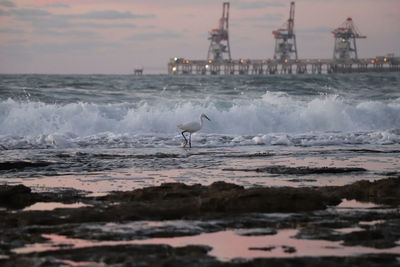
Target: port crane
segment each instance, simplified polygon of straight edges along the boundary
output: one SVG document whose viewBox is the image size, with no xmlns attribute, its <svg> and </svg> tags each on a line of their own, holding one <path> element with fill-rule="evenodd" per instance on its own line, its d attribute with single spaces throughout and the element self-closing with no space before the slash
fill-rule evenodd
<svg viewBox="0 0 400 267">
<path fill-rule="evenodd" d="M 275 38 L 275 50 L 273 59 L 267 59 L 263 58 L 259 59 L 232 59 L 230 50 L 228 28 L 229 30 L 229 3 L 224 1 L 222 16 L 219 21 L 219 26 L 209 32 L 210 45 L 208 51 L 207 59 L 191 59 L 179 57 L 171 58 L 168 63 L 168 74 L 231 75 L 240 74 L 238 75 L 257 74 L 263 75 L 286 74 L 320 74 L 343 73 L 380 72 L 393 71 L 400 72 L 400 57 L 397 57 L 392 53 L 386 55 L 367 58 L 358 58 L 356 42 L 356 39 L 365 38 L 359 31 L 351 18 L 347 18 L 345 22 L 340 26 L 332 31 L 335 38 L 335 42 L 333 58 L 314 58 L 299 59 L 296 43 L 296 37 L 294 30 L 295 2 L 290 2 L 290 9 L 289 18 L 282 27 L 272 32 Z"/>
<path fill-rule="evenodd" d="M 367 37 L 361 34 L 355 25 L 351 17 L 349 17 L 337 28 L 332 31 L 334 38 L 334 46 L 333 59 L 338 60 L 348 60 L 353 59 L 357 60 L 358 58 L 356 42 L 356 39 L 362 39 Z"/>
<path fill-rule="evenodd" d="M 225 59 L 231 60 L 231 54 L 229 40 L 229 10 L 230 6 L 229 2 L 224 2 L 223 7 L 222 16 L 219 21 L 219 27 L 211 30 L 209 33 L 210 47 L 209 45 L 207 60 L 217 61 L 222 61 Z"/>
<path fill-rule="evenodd" d="M 294 32 L 294 25 L 295 3 L 291 1 L 290 8 L 289 18 L 282 28 L 276 30 L 272 32 L 275 38 L 275 42 L 274 59 L 284 62 L 291 59 L 298 59 L 297 49 L 296 42 L 296 36 Z"/>
</svg>

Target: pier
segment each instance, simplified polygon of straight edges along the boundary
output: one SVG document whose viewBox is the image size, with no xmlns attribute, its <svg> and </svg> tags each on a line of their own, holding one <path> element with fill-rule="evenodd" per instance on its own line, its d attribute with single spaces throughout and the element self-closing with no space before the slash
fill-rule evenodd
<svg viewBox="0 0 400 267">
<path fill-rule="evenodd" d="M 209 60 L 193 60 L 181 58 L 171 58 L 168 64 L 168 74 L 209 75 L 264 75 L 287 74 L 323 74 L 346 73 L 379 72 L 395 72 L 400 71 L 400 57 L 387 56 L 389 57 L 380 57 L 360 59 L 343 60 L 327 59 L 285 59 L 284 61 L 271 59 L 250 59 L 228 60 L 217 61 Z"/>
<path fill-rule="evenodd" d="M 358 52 L 356 40 L 368 38 L 361 34 L 350 16 L 338 27 L 333 30 L 334 43 L 333 58 L 329 59 L 299 59 L 297 50 L 296 35 L 294 29 L 295 2 L 290 2 L 289 18 L 283 26 L 272 32 L 275 40 L 275 46 L 273 59 L 232 59 L 229 38 L 229 14 L 230 2 L 224 2 L 222 8 L 222 15 L 219 20 L 218 27 L 210 30 L 208 39 L 210 43 L 206 60 L 196 60 L 179 57 L 171 58 L 168 63 L 168 74 L 229 75 L 247 75 L 251 74 L 256 75 L 293 74 L 322 74 L 345 73 L 380 72 L 393 72 L 400 71 L 400 57 L 395 57 L 393 53 L 386 56 L 378 56 L 374 58 L 358 58 Z"/>
</svg>

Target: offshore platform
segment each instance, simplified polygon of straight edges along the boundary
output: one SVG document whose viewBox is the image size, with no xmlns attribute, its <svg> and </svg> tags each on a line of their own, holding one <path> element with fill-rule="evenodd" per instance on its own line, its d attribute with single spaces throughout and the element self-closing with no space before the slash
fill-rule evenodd
<svg viewBox="0 0 400 267">
<path fill-rule="evenodd" d="M 282 27 L 272 32 L 275 40 L 274 54 L 272 59 L 232 59 L 229 38 L 229 16 L 230 2 L 224 2 L 221 17 L 217 28 L 210 30 L 208 39 L 210 43 L 206 59 L 195 60 L 178 57 L 171 58 L 168 64 L 168 73 L 171 74 L 230 75 L 238 74 L 242 75 L 249 74 L 308 74 L 353 73 L 368 72 L 400 71 L 400 58 L 390 54 L 386 56 L 379 56 L 372 58 L 358 58 L 356 40 L 365 38 L 367 37 L 361 34 L 350 17 L 345 20 L 342 25 L 332 31 L 334 39 L 334 44 L 333 57 L 329 59 L 299 59 L 294 28 L 295 23 L 295 3 L 291 1 L 290 6 L 289 17 Z"/>
</svg>

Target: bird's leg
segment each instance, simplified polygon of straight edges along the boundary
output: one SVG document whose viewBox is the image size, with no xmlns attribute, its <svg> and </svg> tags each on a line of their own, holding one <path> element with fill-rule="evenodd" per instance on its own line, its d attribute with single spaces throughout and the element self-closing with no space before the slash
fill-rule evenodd
<svg viewBox="0 0 400 267">
<path fill-rule="evenodd" d="M 186 132 L 184 131 L 181 133 L 185 141 L 184 144 L 183 148 L 184 147 L 186 147 L 186 146 L 188 142 L 188 141 L 185 136 L 184 133 Z"/>
<path fill-rule="evenodd" d="M 189 135 L 189 146 L 191 149 L 191 132 Z"/>
</svg>

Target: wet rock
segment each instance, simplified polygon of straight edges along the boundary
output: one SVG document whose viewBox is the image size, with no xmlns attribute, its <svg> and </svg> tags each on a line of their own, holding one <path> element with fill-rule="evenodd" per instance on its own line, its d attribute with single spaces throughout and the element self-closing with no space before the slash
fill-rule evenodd
<svg viewBox="0 0 400 267">
<path fill-rule="evenodd" d="M 298 183 L 303 182 L 301 183 L 305 182 L 315 182 L 318 180 L 314 179 L 291 179 L 287 181 L 292 182 Z"/>
<path fill-rule="evenodd" d="M 206 195 L 210 195 L 217 194 L 221 191 L 229 192 L 240 191 L 245 189 L 241 186 L 237 185 L 223 182 L 216 182 L 209 186 L 203 186 L 199 184 L 193 185 L 188 185 L 180 183 L 164 183 L 159 186 L 143 188 L 131 191 L 125 192 L 116 192 L 104 197 L 100 197 L 99 200 L 116 201 L 145 201 L 168 200 L 187 198 L 193 198 L 200 197 Z"/>
<path fill-rule="evenodd" d="M 376 255 L 368 255 L 345 257 L 296 257 L 284 259 L 282 258 L 258 259 L 253 260 L 245 263 L 240 264 L 241 267 L 263 267 L 267 266 L 272 267 L 295 267 L 299 266 L 316 267 L 326 266 L 327 267 L 334 267 L 338 266 L 343 267 L 358 267 L 362 266 L 375 267 L 397 267 L 398 263 L 397 256 L 395 255 L 378 254 Z M 230 262 L 226 264 L 221 266 L 230 266 Z"/>
<path fill-rule="evenodd" d="M 13 256 L 2 265 L 6 267 L 11 266 L 44 266 L 43 263 L 47 262 L 48 266 L 66 266 L 66 263 L 71 262 L 73 266 L 82 265 L 79 263 L 90 263 L 90 266 L 96 265 L 117 266 L 209 266 L 213 263 L 217 263 L 216 259 L 207 255 L 211 248 L 204 246 L 190 246 L 174 248 L 167 245 L 118 245 L 114 246 L 90 247 L 76 249 L 64 249 L 31 254 L 26 255 L 29 257 L 23 257 Z M 22 263 L 30 263 L 26 265 L 14 265 Z"/>
<path fill-rule="evenodd" d="M 68 189 L 62 190 L 58 192 L 53 192 L 33 193 L 30 188 L 23 185 L 17 185 L 13 186 L 9 185 L 0 185 L 0 207 L 3 207 L 11 209 L 22 209 L 33 204 L 37 202 L 52 202 L 73 203 L 85 200 L 84 195 L 85 192 L 72 189 Z"/>
<path fill-rule="evenodd" d="M 249 250 L 254 250 L 267 251 L 271 251 L 277 247 L 274 246 L 271 246 L 267 247 L 249 247 Z"/>
<path fill-rule="evenodd" d="M 370 231 L 357 231 L 349 233 L 345 235 L 344 236 L 344 244 L 348 246 L 353 246 L 360 245 L 369 247 L 382 248 L 389 248 L 395 246 L 395 245 L 391 239 L 392 238 L 387 239 L 384 235 L 382 231 L 377 230 L 374 230 Z"/>
<path fill-rule="evenodd" d="M 392 172 L 385 172 L 381 174 L 387 176 L 392 177 L 400 177 L 400 172 L 394 171 L 390 171 Z"/>
<path fill-rule="evenodd" d="M 39 162 L 19 161 L 7 161 L 5 162 L 0 162 L 0 170 L 19 170 L 27 168 L 47 167 L 48 166 L 52 163 L 48 162 Z"/>
<path fill-rule="evenodd" d="M 207 255 L 208 252 L 212 250 L 212 248 L 208 246 L 192 245 L 187 245 L 189 246 L 179 247 L 175 248 L 175 251 L 176 255 L 189 256 Z"/>
<path fill-rule="evenodd" d="M 158 245 L 147 245 L 145 246 L 126 246 L 96 247 L 70 250 L 54 251 L 24 256 L 13 256 L 9 259 L 3 260 L 0 259 L 0 264 L 5 267 L 24 266 L 98 266 L 158 266 L 217 267 L 233 266 L 248 267 L 296 267 L 300 266 L 315 267 L 326 266 L 357 267 L 361 266 L 376 267 L 398 267 L 398 255 L 392 254 L 379 254 L 344 257 L 303 257 L 281 258 L 259 258 L 251 260 L 237 259 L 227 262 L 222 262 L 203 253 L 204 251 L 201 247 L 191 246 L 182 248 L 172 248 L 168 246 Z M 269 247 L 253 249 L 268 251 Z"/>
<path fill-rule="evenodd" d="M 258 153 L 253 153 L 247 154 L 249 153 L 243 154 L 237 154 L 225 155 L 223 156 L 234 158 L 258 158 L 271 157 L 275 155 L 274 153 L 268 152 L 256 152 Z"/>
<path fill-rule="evenodd" d="M 373 182 L 363 181 L 346 186 L 336 187 L 308 188 L 292 188 L 288 187 L 274 188 L 252 188 L 246 189 L 240 186 L 223 182 L 216 182 L 209 186 L 195 185 L 188 185 L 177 183 L 167 183 L 157 187 L 151 187 L 125 192 L 117 192 L 95 199 L 93 203 L 89 203 L 94 207 L 85 207 L 68 210 L 26 212 L 19 214 L 13 214 L 7 213 L 0 222 L 0 226 L 15 225 L 23 226 L 32 224 L 53 225 L 64 223 L 104 222 L 113 221 L 118 222 L 144 220 L 204 219 L 216 218 L 249 213 L 298 212 L 322 210 L 328 206 L 334 206 L 341 202 L 341 198 L 354 198 L 364 201 L 372 201 L 380 203 L 398 203 L 400 199 L 400 179 L 394 178 L 389 178 Z M 15 203 L 23 203 L 19 206 L 30 204 L 35 201 L 48 201 L 63 202 L 76 200 L 82 202 L 89 201 L 81 197 L 79 192 L 57 193 L 58 194 L 43 193 L 39 194 L 30 192 L 29 188 L 22 186 L 11 189 L 6 186 L 2 186 L 2 203 L 8 205 Z"/>
<path fill-rule="evenodd" d="M 29 194 L 31 191 L 31 189 L 21 184 L 19 185 L 14 186 L 8 185 L 0 185 L 0 200 L 5 199 L 7 199 L 14 195 L 19 194 Z"/>
<path fill-rule="evenodd" d="M 286 253 L 294 253 L 296 252 L 296 248 L 291 246 L 284 246 L 286 245 L 282 246 L 283 251 Z"/>
<path fill-rule="evenodd" d="M 334 228 L 321 227 L 318 221 L 314 223 L 309 224 L 305 227 L 301 228 L 295 237 L 301 239 L 312 239 L 316 240 L 320 239 L 334 241 L 343 241 L 344 246 L 362 246 L 380 249 L 391 248 L 396 246 L 396 241 L 400 239 L 400 220 L 397 214 L 397 218 L 388 220 L 379 224 L 368 226 L 364 226 L 365 230 L 360 231 L 359 227 L 354 231 L 347 233 L 337 231 L 339 227 L 335 226 Z M 359 221 L 363 218 L 359 217 L 354 219 Z M 351 227 L 356 227 L 356 224 Z"/>
<path fill-rule="evenodd" d="M 360 212 L 355 211 L 343 213 L 337 212 L 332 208 L 325 209 L 326 205 L 334 205 L 344 198 L 357 198 L 361 201 L 372 201 L 394 203 L 399 200 L 398 178 L 390 178 L 373 182 L 358 182 L 352 185 L 337 187 L 309 188 L 254 188 L 246 189 L 237 185 L 220 182 L 207 186 L 195 185 L 191 186 L 175 183 L 125 192 L 116 192 L 92 201 L 93 206 L 74 209 L 59 209 L 51 211 L 0 211 L 0 255 L 8 255 L 7 259 L 0 259 L 0 266 L 61 266 L 79 264 L 83 262 L 111 266 L 128 266 L 133 263 L 137 266 L 310 266 L 398 266 L 398 255 L 368 255 L 348 257 L 311 257 L 305 258 L 234 260 L 230 262 L 221 262 L 217 259 L 209 256 L 210 247 L 194 246 L 175 248 L 164 245 L 122 245 L 72 249 L 60 246 L 59 251 L 51 251 L 21 255 L 13 255 L 11 249 L 29 244 L 46 242 L 42 234 L 59 234 L 74 238 L 81 238 L 91 240 L 129 240 L 164 236 L 168 237 L 197 234 L 227 229 L 250 228 L 241 231 L 246 235 L 274 234 L 275 229 L 290 228 L 301 229 L 297 237 L 302 238 L 342 241 L 347 246 L 367 246 L 377 248 L 389 248 L 395 246 L 400 238 L 400 218 L 398 212 L 379 212 L 373 209 Z M 20 194 L 29 196 L 34 200 L 88 201 L 77 192 L 32 193 L 28 187 L 21 186 L 13 188 L 0 187 L 4 199 Z M 334 230 L 345 227 L 359 227 L 358 222 L 380 220 L 379 224 L 365 226 L 359 232 L 343 233 Z M 147 228 L 142 229 L 130 224 L 139 220 L 157 220 L 154 229 Z M 127 229 L 115 228 L 116 232 L 107 232 L 102 228 L 107 222 Z M 187 223 L 177 227 L 164 222 L 168 219 L 172 219 Z M 250 249 L 267 251 L 275 248 L 267 247 L 253 247 Z M 294 253 L 293 247 L 286 246 L 287 253 Z M 194 223 L 184 219 L 197 219 Z"/>
<path fill-rule="evenodd" d="M 349 185 L 333 187 L 322 187 L 318 190 L 326 195 L 333 195 L 351 200 L 351 199 L 355 199 L 359 201 L 369 202 L 373 202 L 379 204 L 396 205 L 400 204 L 400 177 L 390 178 L 384 179 L 373 181 L 373 182 L 362 180 Z"/>
<path fill-rule="evenodd" d="M 261 168 L 245 169 L 236 169 L 232 168 L 222 169 L 225 171 L 234 171 L 257 172 L 266 172 L 272 174 L 300 175 L 321 174 L 336 174 L 354 172 L 363 172 L 367 170 L 363 168 L 357 168 L 345 167 L 341 168 L 337 167 L 295 167 L 282 166 L 276 165 L 278 166 L 269 166 Z"/>
<path fill-rule="evenodd" d="M 35 202 L 35 195 L 31 193 L 31 189 L 30 188 L 23 185 L 9 186 L 11 185 L 0 185 L 0 206 L 11 208 L 22 208 L 32 204 Z"/>
<path fill-rule="evenodd" d="M 381 249 L 385 248 L 389 248 L 397 246 L 396 242 L 400 239 L 400 219 L 393 219 L 365 230 L 366 231 L 357 231 L 345 234 L 343 237 L 344 245 L 355 246 L 359 245 Z"/>
<path fill-rule="evenodd" d="M 223 182 L 216 182 L 209 186 L 195 185 L 190 186 L 182 184 L 173 183 L 163 184 L 158 187 L 150 187 L 122 193 L 116 193 L 100 198 L 101 200 L 114 201 L 118 201 L 128 209 L 133 213 L 139 209 L 142 216 L 146 214 L 152 218 L 157 215 L 161 215 L 168 216 L 167 219 L 182 218 L 189 216 L 204 216 L 221 213 L 230 214 L 258 212 L 288 212 L 309 211 L 321 209 L 325 209 L 327 205 L 335 205 L 340 203 L 340 199 L 333 197 L 326 197 L 316 190 L 309 188 L 292 188 L 288 187 L 278 188 L 255 188 L 245 189 L 241 186 L 236 185 Z"/>
<path fill-rule="evenodd" d="M 296 233 L 295 238 L 302 239 L 325 239 L 333 241 L 340 240 L 340 237 L 337 237 L 336 232 L 332 229 L 323 227 L 319 227 L 314 225 L 309 225 L 309 226 L 301 228 L 297 234 Z"/>
<path fill-rule="evenodd" d="M 277 231 L 275 229 L 271 228 L 256 228 L 252 229 L 240 229 L 235 231 L 235 234 L 241 236 L 260 236 L 269 235 L 273 235 L 277 234 Z"/>
<path fill-rule="evenodd" d="M 92 225 L 94 224 L 83 225 L 79 227 L 75 227 L 66 231 L 57 233 L 61 235 L 72 235 L 77 238 L 93 240 L 113 240 L 117 241 L 122 240 L 129 240 L 151 238 L 164 238 L 197 235 L 206 232 L 213 232 L 225 230 L 225 229 L 211 222 L 191 221 L 173 221 L 159 222 L 152 224 L 141 221 L 139 222 L 132 222 L 124 224 L 100 224 Z"/>
</svg>

